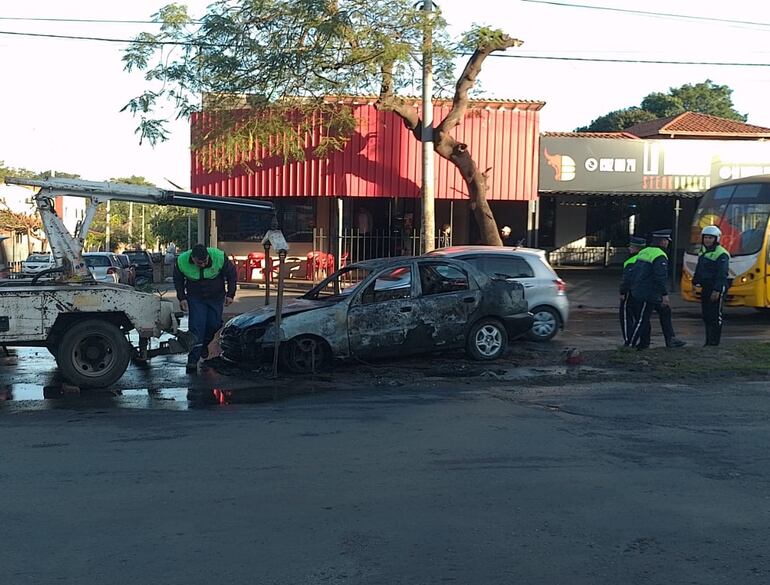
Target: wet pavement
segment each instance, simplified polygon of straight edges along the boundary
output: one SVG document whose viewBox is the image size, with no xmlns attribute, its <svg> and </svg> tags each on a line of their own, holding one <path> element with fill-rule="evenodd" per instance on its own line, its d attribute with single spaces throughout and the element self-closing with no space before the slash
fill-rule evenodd
<svg viewBox="0 0 770 585">
<path fill-rule="evenodd" d="M 196 375 L 185 374 L 185 355 L 158 356 L 145 365 L 131 364 L 123 377 L 106 391 L 83 391 L 69 386 L 61 380 L 52 357 L 44 348 L 14 348 L 10 358 L 0 357 L 0 410 L 38 410 L 66 408 L 183 410 L 229 404 L 260 403 L 293 396 L 356 386 L 360 382 L 363 369 L 356 362 L 335 366 L 322 374 L 308 379 L 282 375 L 276 380 L 271 379 L 269 370 L 249 371 L 230 366 L 203 370 Z M 476 371 L 476 376 L 491 375 L 502 371 L 507 380 L 524 381 L 544 376 L 542 367 L 521 368 L 515 359 L 518 352 L 557 354 L 576 347 L 580 350 L 611 350 L 619 346 L 619 334 L 615 307 L 617 275 L 612 272 L 573 269 L 561 271 L 567 281 L 571 307 L 570 321 L 566 330 L 547 344 L 513 341 L 508 356 L 500 362 L 480 366 L 457 352 L 448 356 L 430 355 L 414 360 L 396 360 L 380 365 L 389 372 L 389 383 L 402 384 L 415 378 L 428 377 L 437 379 L 458 377 L 458 371 L 452 364 L 461 364 L 468 371 Z M 748 340 L 770 341 L 770 317 L 753 309 L 727 308 L 722 342 L 728 344 Z M 674 324 L 678 337 L 693 345 L 702 344 L 703 329 L 698 305 L 687 303 L 673 295 Z M 241 290 L 232 314 L 264 305 L 264 290 Z M 653 315 L 653 346 L 662 345 L 660 330 Z M 424 365 L 435 363 L 433 372 L 425 372 Z"/>
</svg>

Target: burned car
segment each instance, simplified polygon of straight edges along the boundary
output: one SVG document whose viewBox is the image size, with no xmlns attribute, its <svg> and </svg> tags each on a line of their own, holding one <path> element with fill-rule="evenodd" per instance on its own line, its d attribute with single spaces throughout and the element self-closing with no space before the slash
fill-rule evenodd
<svg viewBox="0 0 770 585">
<path fill-rule="evenodd" d="M 493 360 L 505 351 L 509 339 L 525 335 L 532 324 L 533 317 L 527 310 L 523 287 L 518 282 L 495 281 L 464 261 L 433 257 L 370 260 L 350 265 L 336 272 L 302 296 L 286 304 L 282 312 L 279 357 L 284 367 L 298 374 L 315 371 L 330 358 L 352 358 L 368 359 L 462 348 L 475 360 Z M 269 361 L 272 357 L 276 337 L 274 306 L 238 315 L 223 328 L 221 343 L 224 360 L 240 364 Z"/>
</svg>

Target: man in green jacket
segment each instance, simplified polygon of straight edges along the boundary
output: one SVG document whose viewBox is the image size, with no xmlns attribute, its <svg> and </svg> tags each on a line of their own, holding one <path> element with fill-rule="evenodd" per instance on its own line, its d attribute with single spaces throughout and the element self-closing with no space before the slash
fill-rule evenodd
<svg viewBox="0 0 770 585">
<path fill-rule="evenodd" d="M 223 307 L 232 304 L 235 295 L 237 279 L 236 269 L 223 251 L 213 247 L 208 247 L 197 243 L 191 250 L 183 253 L 178 257 L 174 271 L 174 281 L 176 292 L 182 311 L 189 313 L 189 331 L 195 336 L 195 342 L 188 356 L 186 368 L 187 373 L 196 373 L 199 360 L 208 358 L 208 346 L 222 325 Z"/>
</svg>

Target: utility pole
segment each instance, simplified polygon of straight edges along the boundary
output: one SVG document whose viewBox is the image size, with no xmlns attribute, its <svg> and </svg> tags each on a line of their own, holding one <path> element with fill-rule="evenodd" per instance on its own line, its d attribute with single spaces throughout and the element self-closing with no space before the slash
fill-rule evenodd
<svg viewBox="0 0 770 585">
<path fill-rule="evenodd" d="M 421 228 L 422 236 L 422 252 L 432 251 L 435 247 L 434 168 L 433 119 L 433 105 L 432 101 L 433 85 L 432 62 L 432 22 L 433 0 L 423 0 L 423 7 L 425 22 L 423 41 L 422 123 L 422 224 Z"/>
<path fill-rule="evenodd" d="M 105 251 L 108 252 L 110 251 L 111 237 L 110 221 L 111 217 L 110 208 L 110 200 L 108 199 L 106 203 L 106 215 L 105 238 Z"/>
<path fill-rule="evenodd" d="M 129 209 L 128 228 L 129 242 L 133 243 L 133 202 L 129 202 Z"/>
</svg>

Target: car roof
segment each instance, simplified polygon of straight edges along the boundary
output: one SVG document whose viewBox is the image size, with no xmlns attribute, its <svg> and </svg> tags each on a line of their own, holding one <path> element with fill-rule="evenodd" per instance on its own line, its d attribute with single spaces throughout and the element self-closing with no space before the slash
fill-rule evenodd
<svg viewBox="0 0 770 585">
<path fill-rule="evenodd" d="M 451 256 L 466 254 L 484 253 L 489 254 L 508 254 L 512 252 L 545 257 L 545 251 L 538 248 L 518 247 L 485 246 L 481 245 L 462 245 L 443 248 L 434 250 L 429 254 Z"/>
<path fill-rule="evenodd" d="M 393 265 L 399 265 L 407 262 L 418 261 L 422 261 L 434 259 L 429 256 L 395 256 L 397 257 L 381 258 L 361 261 L 347 266 L 353 267 L 359 267 L 371 270 L 381 269 Z M 453 261 L 450 257 L 446 259 Z"/>
</svg>

